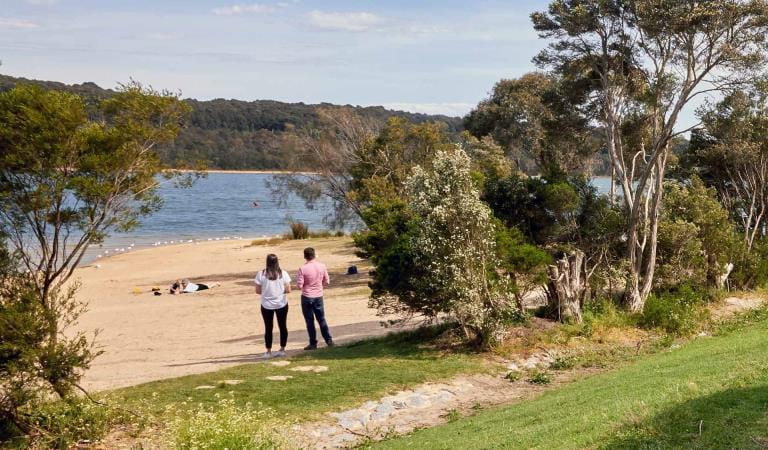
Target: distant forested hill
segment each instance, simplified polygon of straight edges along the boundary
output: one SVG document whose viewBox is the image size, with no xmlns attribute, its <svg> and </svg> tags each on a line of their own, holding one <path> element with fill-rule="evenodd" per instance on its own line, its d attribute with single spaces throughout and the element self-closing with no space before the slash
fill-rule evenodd
<svg viewBox="0 0 768 450">
<path fill-rule="evenodd" d="M 317 113 L 318 108 L 339 108 L 343 106 L 328 104 L 310 105 L 302 103 L 287 103 L 268 100 L 246 101 L 218 99 L 207 101 L 187 99 L 187 103 L 192 107 L 192 113 L 187 126 L 181 133 L 174 144 L 159 150 L 164 161 L 170 165 L 204 160 L 210 168 L 225 169 L 308 169 L 304 167 L 289 167 L 286 155 L 295 143 L 296 130 L 323 126 Z M 49 81 L 30 80 L 0 75 L 0 91 L 12 88 L 16 83 L 25 82 L 37 84 L 49 89 L 65 90 L 79 94 L 91 102 L 108 97 L 114 92 L 90 82 L 72 85 Z M 352 107 L 360 114 L 372 119 L 384 121 L 391 116 L 404 117 L 413 122 L 438 121 L 444 122 L 450 131 L 457 132 L 462 130 L 462 118 L 419 114 L 388 110 L 380 106 L 370 107 Z"/>
</svg>

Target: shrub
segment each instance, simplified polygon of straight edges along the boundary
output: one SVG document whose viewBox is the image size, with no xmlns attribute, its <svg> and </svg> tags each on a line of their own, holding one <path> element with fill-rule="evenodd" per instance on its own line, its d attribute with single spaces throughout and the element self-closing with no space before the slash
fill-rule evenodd
<svg viewBox="0 0 768 450">
<path fill-rule="evenodd" d="M 456 319 L 467 337 L 482 346 L 489 346 L 497 337 L 497 333 L 503 325 L 520 317 L 506 281 L 497 277 L 494 270 L 500 265 L 496 257 L 495 235 L 490 208 L 480 200 L 479 193 L 470 176 L 471 163 L 466 153 L 458 146 L 451 150 L 439 151 L 432 162 L 432 168 L 426 170 L 418 165 L 406 184 L 410 205 L 416 217 L 417 225 L 412 242 L 415 264 L 425 269 L 423 274 L 413 282 L 419 293 L 438 302 L 438 312 L 445 312 Z"/>
<path fill-rule="evenodd" d="M 201 406 L 197 409 L 177 415 L 170 427 L 171 439 L 175 448 L 179 450 L 194 450 L 198 449 L 217 450 L 233 450 L 244 449 L 251 450 L 272 449 L 281 447 L 281 439 L 273 432 L 275 428 L 274 413 L 267 409 L 254 409 L 250 404 L 240 407 L 235 405 L 234 398 L 223 399 L 211 406 Z"/>
<path fill-rule="evenodd" d="M 744 251 L 740 253 L 738 258 L 734 265 L 734 269 L 731 277 L 734 287 L 741 289 L 747 289 L 764 288 L 768 287 L 768 239 L 765 238 L 754 241 L 751 252 Z"/>
<path fill-rule="evenodd" d="M 64 400 L 49 402 L 35 402 L 26 405 L 22 413 L 26 415 L 28 424 L 32 429 L 43 432 L 31 433 L 27 444 L 34 448 L 45 448 L 68 449 L 72 443 L 82 440 L 99 440 L 116 424 L 120 417 L 118 413 L 108 407 L 83 398 L 68 397 Z"/>
<path fill-rule="evenodd" d="M 557 355 L 554 359 L 554 361 L 550 364 L 549 368 L 553 370 L 566 370 L 571 369 L 576 366 L 578 361 L 576 357 L 569 355 Z"/>
<path fill-rule="evenodd" d="M 532 384 L 545 385 L 551 383 L 551 378 L 547 372 L 537 370 L 530 373 L 527 381 Z"/>
<path fill-rule="evenodd" d="M 295 240 L 306 239 L 309 237 L 309 226 L 302 222 L 298 221 L 291 220 L 289 221 L 290 233 L 290 237 Z"/>
<path fill-rule="evenodd" d="M 647 301 L 643 312 L 640 318 L 640 325 L 651 328 L 658 328 L 674 335 L 684 336 L 692 334 L 699 329 L 702 323 L 708 316 L 708 312 L 704 306 L 703 295 L 687 285 L 685 285 L 675 290 L 659 294 L 652 294 Z"/>
<path fill-rule="evenodd" d="M 522 376 L 521 372 L 517 371 L 510 371 L 505 375 L 505 379 L 509 380 L 510 382 L 514 382 L 520 379 Z"/>
</svg>

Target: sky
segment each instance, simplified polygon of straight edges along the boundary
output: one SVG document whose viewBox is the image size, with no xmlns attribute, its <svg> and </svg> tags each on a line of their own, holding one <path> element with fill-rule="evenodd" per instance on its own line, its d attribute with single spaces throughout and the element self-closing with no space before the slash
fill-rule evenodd
<svg viewBox="0 0 768 450">
<path fill-rule="evenodd" d="M 530 59 L 544 46 L 530 25 L 529 13 L 546 8 L 547 1 L 445 0 L 428 1 L 382 0 L 265 0 L 257 3 L 223 0 L 0 0 L 0 74 L 73 83 L 91 81 L 109 89 L 132 78 L 155 87 L 180 92 L 183 96 L 200 99 L 233 98 L 244 100 L 269 99 L 291 102 L 377 105 L 417 112 L 463 115 L 485 97 L 499 79 L 516 77 L 535 69 Z"/>
</svg>

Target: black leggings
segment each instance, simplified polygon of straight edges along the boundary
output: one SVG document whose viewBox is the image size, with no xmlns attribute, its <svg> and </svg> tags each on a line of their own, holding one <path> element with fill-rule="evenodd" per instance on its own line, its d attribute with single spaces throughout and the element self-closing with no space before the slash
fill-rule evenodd
<svg viewBox="0 0 768 450">
<path fill-rule="evenodd" d="M 273 318 L 276 314 L 279 329 L 280 331 L 280 345 L 283 349 L 286 345 L 288 336 L 287 323 L 288 305 L 276 310 L 267 309 L 262 306 L 261 311 L 265 326 L 265 347 L 271 350 L 273 338 L 272 334 L 273 330 Z"/>
</svg>

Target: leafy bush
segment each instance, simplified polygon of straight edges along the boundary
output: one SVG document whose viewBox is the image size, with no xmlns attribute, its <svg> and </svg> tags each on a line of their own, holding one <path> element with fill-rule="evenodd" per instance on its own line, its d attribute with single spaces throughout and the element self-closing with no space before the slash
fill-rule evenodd
<svg viewBox="0 0 768 450">
<path fill-rule="evenodd" d="M 537 370 L 530 373 L 527 381 L 532 384 L 545 385 L 551 383 L 551 376 L 546 372 Z"/>
<path fill-rule="evenodd" d="M 575 367 L 578 361 L 576 357 L 569 355 L 557 355 L 554 359 L 549 368 L 553 370 L 567 370 Z"/>
<path fill-rule="evenodd" d="M 522 377 L 522 373 L 518 371 L 510 371 L 505 375 L 505 379 L 509 380 L 510 382 L 514 382 L 518 380 Z"/>
<path fill-rule="evenodd" d="M 733 272 L 730 277 L 735 288 L 742 289 L 751 289 L 764 288 L 768 287 L 768 239 L 764 238 L 755 241 L 750 253 L 743 251 L 735 263 Z"/>
<path fill-rule="evenodd" d="M 703 322 L 708 316 L 708 312 L 704 305 L 704 296 L 689 286 L 685 285 L 678 289 L 664 293 L 651 295 L 647 301 L 640 320 L 640 325 L 650 328 L 659 328 L 671 334 L 683 336 L 692 334 L 699 329 Z"/>
<path fill-rule="evenodd" d="M 35 437 L 28 443 L 37 448 L 46 448 L 69 449 L 72 443 L 82 440 L 99 440 L 116 424 L 120 417 L 118 413 L 108 407 L 83 398 L 69 397 L 64 400 L 44 403 L 31 403 L 25 408 L 29 423 L 34 430 L 41 430 L 43 433 L 31 433 Z"/>
<path fill-rule="evenodd" d="M 290 237 L 295 240 L 306 239 L 309 237 L 309 226 L 302 222 L 298 221 L 291 220 L 289 221 L 290 233 Z"/>
<path fill-rule="evenodd" d="M 734 223 L 730 218 L 728 212 L 719 201 L 715 189 L 706 187 L 700 178 L 693 176 L 684 184 L 672 182 L 666 183 L 662 216 L 659 226 L 659 235 L 656 286 L 669 289 L 684 283 L 712 287 L 721 287 L 724 267 L 731 262 L 741 246 L 738 241 Z"/>
<path fill-rule="evenodd" d="M 170 427 L 171 439 L 175 448 L 179 450 L 194 450 L 198 449 L 217 450 L 255 450 L 279 448 L 281 443 L 280 437 L 272 430 L 276 428 L 273 411 L 265 409 L 254 409 L 249 403 L 242 407 L 236 406 L 233 398 L 225 398 L 211 406 L 201 406 L 195 410 L 177 415 Z"/>
<path fill-rule="evenodd" d="M 468 339 L 472 339 L 481 346 L 487 346 L 496 340 L 500 327 L 520 318 L 520 312 L 514 302 L 507 282 L 494 273 L 499 264 L 496 256 L 495 235 L 490 208 L 480 200 L 479 193 L 470 176 L 471 161 L 466 153 L 459 147 L 437 153 L 429 170 L 417 166 L 406 184 L 409 201 L 416 218 L 417 225 L 412 242 L 415 264 L 425 269 L 423 275 L 413 281 L 418 292 L 439 302 L 439 311 L 446 313 L 457 320 Z"/>
</svg>

